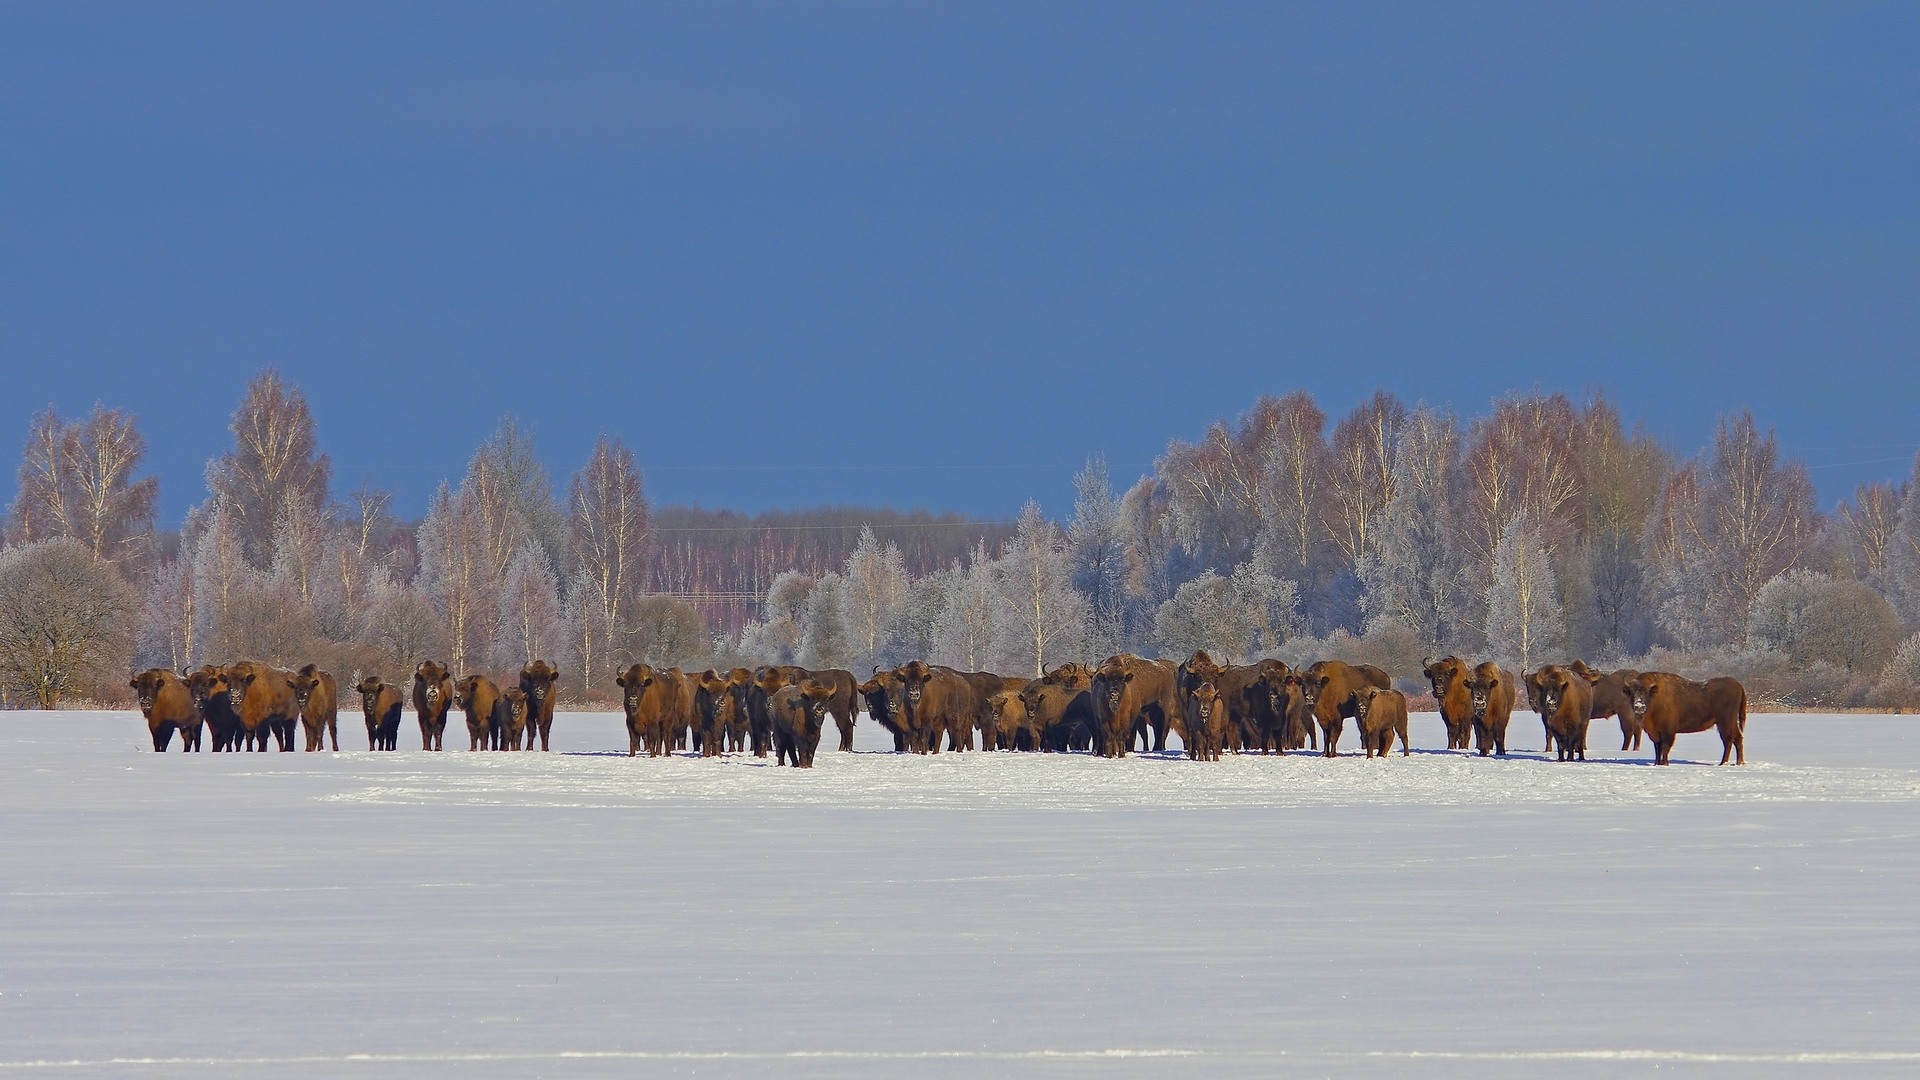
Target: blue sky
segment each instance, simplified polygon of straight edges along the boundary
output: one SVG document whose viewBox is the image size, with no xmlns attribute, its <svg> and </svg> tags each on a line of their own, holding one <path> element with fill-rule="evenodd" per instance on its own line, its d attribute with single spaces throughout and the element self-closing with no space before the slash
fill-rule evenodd
<svg viewBox="0 0 1920 1080">
<path fill-rule="evenodd" d="M 97 400 L 139 413 L 170 522 L 204 495 L 200 466 L 229 443 L 225 424 L 249 374 L 275 364 L 308 392 L 343 489 L 371 476 L 413 514 L 508 410 L 534 426 L 548 466 L 564 479 L 603 430 L 635 447 L 657 500 L 751 509 L 853 500 L 1008 516 L 1029 496 L 1065 514 L 1073 471 L 1098 449 L 1128 481 L 1166 446 L 1268 393 L 1306 387 L 1336 416 L 1378 386 L 1473 413 L 1507 390 L 1607 388 L 1628 414 L 1689 453 L 1726 409 L 1749 405 L 1809 464 L 1828 504 L 1861 480 L 1904 474 L 1920 430 L 1920 8 L 1899 4 L 1729 5 L 506 4 L 76 4 L 9 4 L 0 19 L 0 439 L 10 452 L 38 407 L 81 413 Z"/>
</svg>

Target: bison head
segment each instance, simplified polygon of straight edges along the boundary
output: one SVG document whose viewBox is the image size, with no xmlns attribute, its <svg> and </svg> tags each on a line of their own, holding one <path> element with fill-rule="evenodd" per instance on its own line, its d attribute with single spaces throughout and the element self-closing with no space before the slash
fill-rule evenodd
<svg viewBox="0 0 1920 1080">
<path fill-rule="evenodd" d="M 1623 690 L 1628 700 L 1629 706 L 1636 721 L 1643 721 L 1656 687 L 1656 681 L 1643 674 L 1636 674 L 1626 680 L 1623 686 Z"/>
<path fill-rule="evenodd" d="M 135 691 L 142 713 L 150 718 L 152 709 L 159 693 L 166 683 L 166 679 L 171 673 L 161 669 L 150 669 L 133 677 L 129 685 Z"/>
<path fill-rule="evenodd" d="M 231 684 L 227 671 L 207 665 L 194 672 L 186 681 L 196 709 L 204 713 L 211 703 L 224 700 L 230 702 Z"/>
<path fill-rule="evenodd" d="M 377 676 L 369 676 L 362 679 L 354 688 L 362 696 L 363 704 L 363 712 L 370 715 L 378 711 L 379 699 L 385 687 L 383 680 Z"/>
<path fill-rule="evenodd" d="M 1198 717 L 1203 723 L 1210 721 L 1218 700 L 1218 692 L 1211 681 L 1203 681 L 1191 691 Z"/>
</svg>

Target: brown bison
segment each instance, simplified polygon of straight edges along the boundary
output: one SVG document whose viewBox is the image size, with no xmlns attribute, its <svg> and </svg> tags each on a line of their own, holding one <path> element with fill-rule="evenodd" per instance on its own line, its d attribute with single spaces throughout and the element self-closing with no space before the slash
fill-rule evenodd
<svg viewBox="0 0 1920 1080">
<path fill-rule="evenodd" d="M 770 695 L 781 687 L 797 681 L 799 675 L 804 669 L 791 666 L 763 666 L 754 670 L 747 690 L 749 730 L 754 756 L 764 758 L 772 749 L 772 716 L 769 706 Z"/>
<path fill-rule="evenodd" d="M 1512 676 L 1494 663 L 1486 662 L 1477 666 L 1466 684 L 1470 696 L 1472 725 L 1475 746 L 1479 755 L 1485 757 L 1493 750 L 1501 756 L 1506 756 L 1506 735 L 1516 697 Z"/>
<path fill-rule="evenodd" d="M 453 681 L 447 668 L 431 659 L 419 664 L 414 676 L 412 688 L 412 699 L 423 742 L 423 750 L 434 751 L 443 750 L 448 711 L 453 707 L 455 694 Z"/>
<path fill-rule="evenodd" d="M 483 675 L 473 674 L 458 680 L 454 687 L 454 702 L 466 715 L 466 723 L 470 738 L 470 751 L 498 749 L 497 733 L 494 723 L 501 699 L 498 686 L 489 678 Z"/>
<path fill-rule="evenodd" d="M 1391 689 L 1389 676 L 1382 669 L 1369 665 L 1349 665 L 1340 661 L 1319 661 L 1309 666 L 1300 676 L 1302 692 L 1321 730 L 1324 756 L 1335 757 L 1345 718 L 1356 717 L 1360 693 L 1369 686 L 1382 690 Z"/>
<path fill-rule="evenodd" d="M 1585 760 L 1587 734 L 1591 716 L 1591 684 L 1571 668 L 1549 664 L 1526 678 L 1534 706 L 1542 719 L 1556 753 L 1556 761 Z"/>
<path fill-rule="evenodd" d="M 270 734 L 282 752 L 291 752 L 294 747 L 294 731 L 298 721 L 298 710 L 292 689 L 290 673 L 256 661 L 242 661 L 227 668 L 230 694 L 238 697 L 236 709 L 241 725 L 240 737 L 245 748 L 266 752 Z"/>
<path fill-rule="evenodd" d="M 367 676 L 353 688 L 361 695 L 362 709 L 366 724 L 370 751 L 393 751 L 397 749 L 397 739 L 404 703 L 399 691 L 376 676 Z M 422 749 L 438 749 L 434 746 L 427 745 Z"/>
<path fill-rule="evenodd" d="M 521 750 L 524 740 L 529 740 L 532 734 L 530 727 L 531 717 L 530 699 L 525 691 L 516 686 L 502 692 L 496 711 L 496 726 L 499 732 L 497 749 L 508 750 Z"/>
<path fill-rule="evenodd" d="M 744 668 L 735 668 L 728 671 L 727 678 L 732 705 L 726 714 L 727 718 L 725 732 L 726 750 L 730 752 L 743 752 L 747 749 L 751 735 L 751 722 L 749 710 L 749 694 L 753 687 L 751 670 Z"/>
<path fill-rule="evenodd" d="M 1163 752 L 1167 732 L 1183 724 L 1177 689 L 1177 667 L 1164 661 L 1145 660 L 1127 653 L 1105 659 L 1096 669 L 1090 690 L 1104 733 L 1098 739 L 1104 757 L 1126 756 L 1137 734 L 1145 751 L 1149 729 L 1153 734 L 1152 749 Z"/>
<path fill-rule="evenodd" d="M 133 676 L 128 685 L 135 693 L 142 713 L 147 722 L 153 747 L 156 752 L 166 752 L 177 729 L 181 737 L 182 752 L 200 751 L 203 720 L 193 694 L 185 680 L 170 670 L 155 667 Z"/>
<path fill-rule="evenodd" d="M 972 683 L 957 671 L 916 660 L 900 666 L 894 673 L 900 681 L 909 746 L 914 753 L 939 753 L 942 734 L 946 736 L 949 750 L 971 749 L 972 733 L 983 704 Z"/>
<path fill-rule="evenodd" d="M 867 715 L 891 734 L 896 752 L 905 752 L 910 748 L 905 723 L 905 700 L 903 695 L 904 683 L 895 672 L 876 668 L 873 677 L 857 687 L 863 698 Z"/>
<path fill-rule="evenodd" d="M 1227 667 L 1211 680 L 1219 695 L 1220 706 L 1224 712 L 1223 747 L 1236 753 L 1258 751 L 1264 753 L 1285 750 L 1286 687 L 1285 680 L 1291 671 L 1279 660 L 1266 659 L 1251 665 Z"/>
<path fill-rule="evenodd" d="M 828 701 L 827 714 L 833 718 L 839 734 L 838 751 L 853 751 L 855 724 L 859 711 L 858 682 L 850 672 L 840 669 L 805 670 L 801 679 L 809 678 L 822 685 L 829 686 L 833 692 Z"/>
<path fill-rule="evenodd" d="M 185 679 L 195 708 L 211 733 L 213 752 L 239 751 L 240 723 L 229 676 L 226 669 L 204 664 Z"/>
<path fill-rule="evenodd" d="M 717 757 L 724 753 L 726 746 L 726 731 L 734 703 L 730 680 L 714 669 L 709 669 L 692 677 L 696 748 L 702 757 Z"/>
<path fill-rule="evenodd" d="M 1720 765 L 1727 765 L 1729 757 L 1737 755 L 1736 764 L 1744 764 L 1744 729 L 1748 703 L 1743 685 L 1731 677 L 1717 677 L 1700 684 L 1666 672 L 1642 672 L 1625 681 L 1625 687 L 1636 720 L 1653 744 L 1656 764 L 1668 765 L 1677 734 L 1717 730 L 1724 745 Z"/>
<path fill-rule="evenodd" d="M 1042 679 L 1030 683 L 1022 692 L 1022 704 L 1027 723 L 1036 731 L 1040 750 L 1048 752 L 1064 752 L 1074 750 L 1090 750 L 1104 754 L 1105 727 L 1095 706 L 1092 691 L 1064 682 L 1052 682 Z"/>
<path fill-rule="evenodd" d="M 973 750 L 973 735 L 977 731 L 981 740 L 980 748 L 986 752 L 1003 748 L 999 735 L 999 727 L 989 699 L 1006 690 L 1020 691 L 1028 680 L 985 672 L 956 672 L 966 681 L 973 692 L 974 707 L 961 749 Z"/>
<path fill-rule="evenodd" d="M 534 740 L 537 735 L 541 751 L 550 751 L 550 735 L 557 698 L 558 669 L 547 661 L 536 660 L 521 669 L 518 689 L 527 695 L 528 707 L 526 750 L 534 750 Z"/>
<path fill-rule="evenodd" d="M 337 689 L 333 676 L 312 664 L 306 664 L 289 679 L 305 736 L 305 751 L 310 752 L 325 749 L 326 736 L 331 736 L 333 752 L 338 752 L 337 713 Z"/>
<path fill-rule="evenodd" d="M 1227 717 L 1219 692 L 1211 681 L 1201 681 L 1185 694 L 1184 739 L 1187 755 L 1192 760 L 1220 761 L 1227 727 Z"/>
<path fill-rule="evenodd" d="M 1408 714 L 1406 696 L 1399 691 L 1368 685 L 1357 692 L 1355 699 L 1355 717 L 1367 758 L 1388 756 L 1397 733 L 1404 757 L 1410 753 L 1408 738 Z"/>
<path fill-rule="evenodd" d="M 1447 750 L 1466 750 L 1469 746 L 1469 736 L 1472 730 L 1472 705 L 1467 683 L 1472 673 L 1467 663 L 1456 656 L 1449 656 L 1438 660 L 1428 659 L 1423 666 L 1424 673 L 1429 682 L 1447 733 Z"/>
<path fill-rule="evenodd" d="M 1094 675 L 1094 669 L 1086 665 L 1073 662 L 1067 662 L 1051 668 L 1043 668 L 1042 681 L 1082 689 L 1089 689 Z"/>
<path fill-rule="evenodd" d="M 677 668 L 657 669 L 645 664 L 634 664 L 615 681 L 624 689 L 623 703 L 630 735 L 630 756 L 636 755 L 644 745 L 649 757 L 670 756 L 678 736 L 684 733 L 692 723 L 692 684 Z"/>
<path fill-rule="evenodd" d="M 994 743 L 998 748 L 1026 752 L 1042 750 L 1043 728 L 1027 710 L 1025 692 L 1039 681 L 1030 679 L 1023 683 L 1018 680 L 1008 679 L 1004 689 L 988 698 L 988 705 L 995 720 L 995 734 Z"/>
<path fill-rule="evenodd" d="M 1613 717 L 1617 718 L 1623 738 L 1622 750 L 1639 749 L 1642 742 L 1642 730 L 1635 719 L 1625 688 L 1626 682 L 1638 674 L 1636 670 L 1622 669 L 1607 673 L 1592 668 L 1580 660 L 1576 660 L 1567 666 L 1585 678 L 1592 687 L 1592 719 L 1597 720 Z"/>
<path fill-rule="evenodd" d="M 777 765 L 785 763 L 800 768 L 812 768 L 825 721 L 830 712 L 832 700 L 839 691 L 833 685 L 808 678 L 779 688 L 771 695 L 769 704 L 773 717 L 773 729 Z"/>
</svg>

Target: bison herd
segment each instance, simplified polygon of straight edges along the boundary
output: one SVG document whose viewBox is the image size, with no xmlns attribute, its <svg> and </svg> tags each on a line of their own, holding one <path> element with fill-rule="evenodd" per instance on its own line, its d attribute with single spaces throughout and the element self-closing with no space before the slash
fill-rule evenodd
<svg viewBox="0 0 1920 1080">
<path fill-rule="evenodd" d="M 631 755 L 663 756 L 689 749 L 703 756 L 746 752 L 809 769 L 830 717 L 842 751 L 852 750 L 855 719 L 863 711 L 890 733 L 896 751 L 929 754 L 979 749 L 1042 752 L 1084 751 L 1106 757 L 1166 749 L 1168 733 L 1177 734 L 1192 760 L 1219 760 L 1224 752 L 1272 754 L 1308 748 L 1333 758 L 1347 720 L 1353 720 L 1367 758 L 1409 753 L 1407 699 L 1381 668 L 1326 659 L 1297 670 L 1277 660 L 1221 666 L 1202 650 L 1181 664 L 1122 653 L 1093 666 L 1067 662 L 1029 680 L 912 661 L 860 681 L 850 671 L 779 666 L 698 672 L 636 664 L 619 675 Z M 1724 744 L 1721 764 L 1744 761 L 1745 688 L 1724 676 L 1699 683 L 1666 672 L 1598 671 L 1580 661 L 1543 667 L 1519 679 L 1493 661 L 1474 665 L 1452 656 L 1423 664 L 1451 750 L 1506 755 L 1510 719 L 1523 690 L 1558 761 L 1584 760 L 1590 721 L 1617 717 L 1625 751 L 1650 741 L 1656 764 L 1668 764 L 1677 734 L 1716 730 Z M 179 674 L 160 668 L 131 679 L 157 751 L 166 751 L 176 730 L 185 750 L 200 750 L 203 729 L 212 732 L 213 750 L 293 750 L 297 723 L 309 752 L 338 747 L 334 677 L 310 664 L 292 672 L 245 660 Z M 442 750 L 449 711 L 464 712 L 471 750 L 549 749 L 559 672 L 544 660 L 524 666 L 517 685 L 504 689 L 483 674 L 454 679 L 446 666 L 427 660 L 414 671 L 411 696 L 424 750 Z M 357 682 L 371 750 L 396 750 L 404 701 L 400 689 L 372 675 Z"/>
</svg>

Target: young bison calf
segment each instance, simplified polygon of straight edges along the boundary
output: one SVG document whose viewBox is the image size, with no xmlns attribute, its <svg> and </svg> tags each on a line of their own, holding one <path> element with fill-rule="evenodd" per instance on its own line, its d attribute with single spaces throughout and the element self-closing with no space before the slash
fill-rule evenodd
<svg viewBox="0 0 1920 1080">
<path fill-rule="evenodd" d="M 1354 703 L 1357 722 L 1367 758 L 1386 757 L 1392 748 L 1394 736 L 1398 735 L 1404 757 L 1410 753 L 1408 741 L 1408 713 L 1405 695 L 1399 691 L 1369 686 L 1358 692 Z"/>
</svg>

